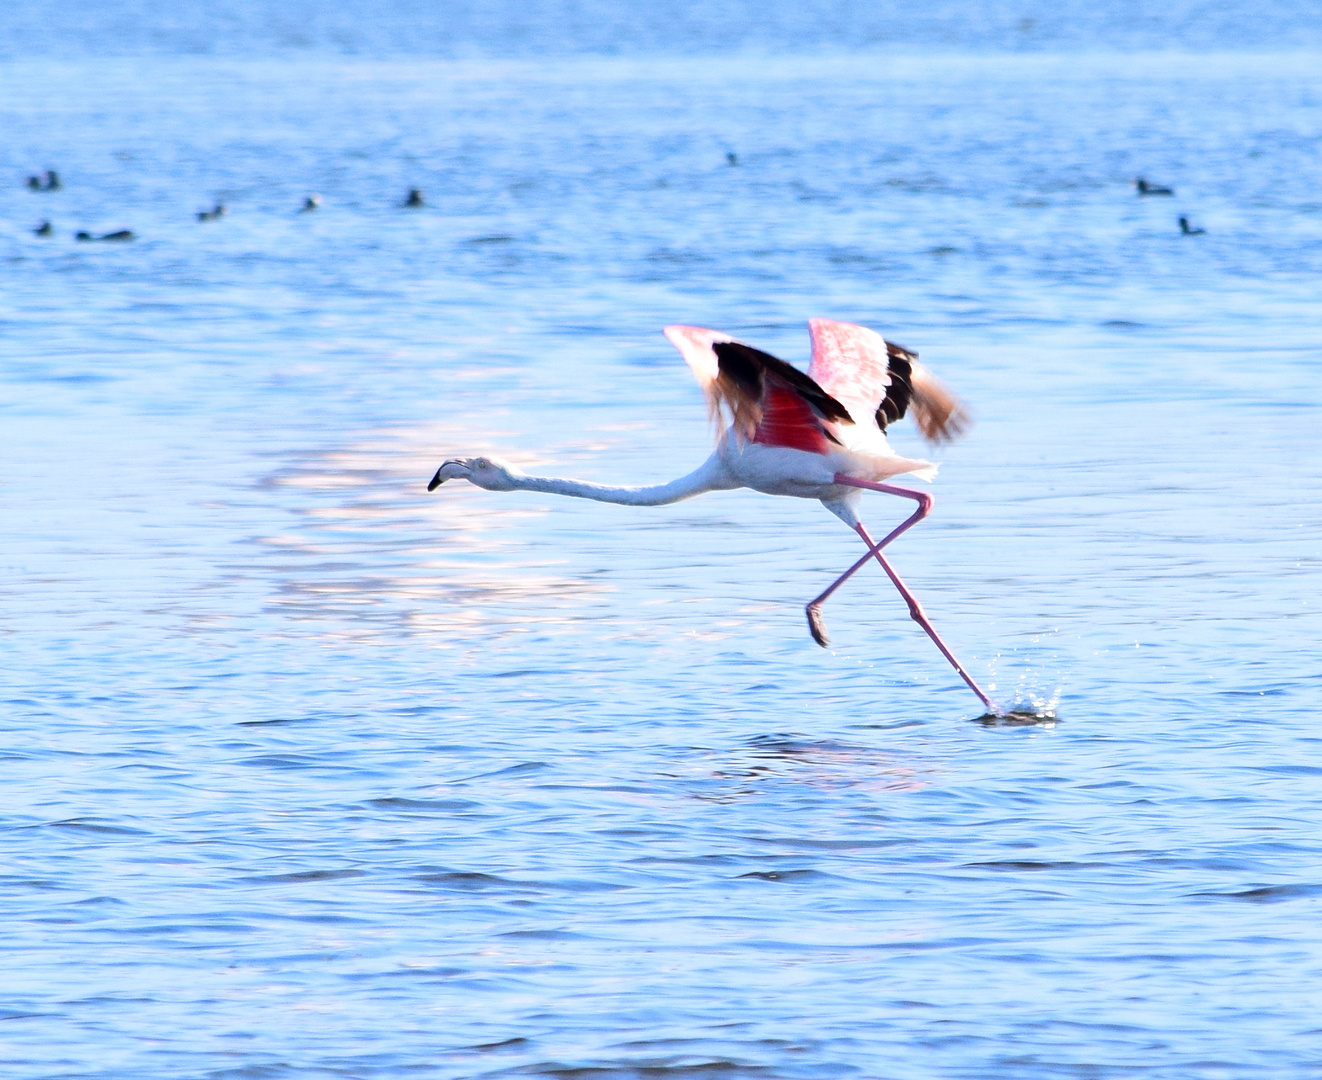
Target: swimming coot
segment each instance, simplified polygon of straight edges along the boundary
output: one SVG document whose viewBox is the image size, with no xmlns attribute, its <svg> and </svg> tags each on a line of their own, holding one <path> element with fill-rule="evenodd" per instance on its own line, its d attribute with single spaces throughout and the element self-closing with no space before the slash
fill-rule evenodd
<svg viewBox="0 0 1322 1080">
<path fill-rule="evenodd" d="M 35 175 L 27 177 L 26 185 L 30 190 L 40 192 L 62 191 L 62 184 L 58 173 L 53 170 L 47 170 L 39 176 Z"/>
<path fill-rule="evenodd" d="M 1143 178 L 1139 178 L 1135 180 L 1136 192 L 1141 196 L 1173 196 L 1175 192 L 1171 188 L 1160 186 L 1156 186 L 1151 184 Z"/>
</svg>

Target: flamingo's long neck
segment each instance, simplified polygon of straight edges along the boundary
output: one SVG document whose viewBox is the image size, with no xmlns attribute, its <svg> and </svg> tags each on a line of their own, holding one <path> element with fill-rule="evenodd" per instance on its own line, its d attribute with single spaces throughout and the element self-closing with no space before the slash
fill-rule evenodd
<svg viewBox="0 0 1322 1080">
<path fill-rule="evenodd" d="M 570 479 L 518 476 L 514 478 L 516 486 L 520 489 L 563 495 L 622 505 L 651 506 L 670 504 L 708 491 L 732 488 L 741 486 L 728 477 L 717 458 L 714 456 L 693 472 L 667 484 L 644 487 L 613 487 Z"/>
</svg>

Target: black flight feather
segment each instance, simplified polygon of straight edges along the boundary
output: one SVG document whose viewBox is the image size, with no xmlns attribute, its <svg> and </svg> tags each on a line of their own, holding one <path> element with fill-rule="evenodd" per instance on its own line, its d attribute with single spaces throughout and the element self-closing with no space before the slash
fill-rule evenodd
<svg viewBox="0 0 1322 1080">
<path fill-rule="evenodd" d="M 717 356 L 719 371 L 754 401 L 761 400 L 764 375 L 772 375 L 790 387 L 824 419 L 847 424 L 853 423 L 853 419 L 843 405 L 824 391 L 812 378 L 785 362 L 767 353 L 739 342 L 715 342 L 712 347 Z"/>
<path fill-rule="evenodd" d="M 876 413 L 876 422 L 881 431 L 885 432 L 890 424 L 902 419 L 907 413 L 913 393 L 912 378 L 912 363 L 917 360 L 917 354 L 903 347 L 886 341 L 888 357 L 888 372 L 890 376 L 890 383 Z"/>
</svg>

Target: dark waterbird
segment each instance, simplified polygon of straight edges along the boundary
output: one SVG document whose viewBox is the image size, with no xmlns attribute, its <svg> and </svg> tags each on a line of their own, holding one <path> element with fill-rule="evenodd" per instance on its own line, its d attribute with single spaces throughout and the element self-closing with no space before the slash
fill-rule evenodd
<svg viewBox="0 0 1322 1080">
<path fill-rule="evenodd" d="M 1187 217 L 1179 216 L 1178 221 L 1182 235 L 1189 236 L 1203 235 L 1206 231 L 1203 227 L 1191 227 Z"/>
<path fill-rule="evenodd" d="M 884 437 L 888 425 L 911 413 L 923 434 L 934 444 L 958 437 L 969 421 L 961 403 L 919 362 L 916 353 L 887 341 L 867 327 L 820 318 L 809 320 L 813 356 L 808 373 L 716 330 L 678 324 L 664 332 L 685 358 L 705 392 L 713 415 L 728 414 L 729 426 L 709 459 L 688 476 L 654 487 L 611 487 L 569 479 L 530 476 L 508 463 L 487 456 L 443 461 L 428 485 L 429 492 L 448 480 L 462 479 L 490 491 L 535 491 L 632 506 L 666 505 L 710 491 L 749 488 L 767 494 L 816 499 L 859 534 L 868 551 L 805 607 L 810 633 L 818 645 L 828 646 L 821 614 L 822 604 L 856 572 L 875 559 L 904 599 L 910 614 L 992 715 L 1004 715 L 945 645 L 917 600 L 881 550 L 929 514 L 934 500 L 928 493 L 882 482 L 907 472 L 930 480 L 937 468 L 931 462 L 899 456 Z M 856 512 L 864 489 L 915 500 L 918 509 L 877 542 L 868 532 Z"/>
<path fill-rule="evenodd" d="M 137 238 L 130 229 L 122 229 L 116 231 L 97 236 L 85 231 L 80 231 L 75 234 L 75 240 L 89 242 L 93 241 L 120 242 L 131 241 Z"/>
<path fill-rule="evenodd" d="M 35 175 L 27 177 L 26 185 L 31 191 L 46 192 L 58 191 L 62 189 L 62 184 L 58 173 L 54 170 L 47 170 L 39 176 Z"/>
<path fill-rule="evenodd" d="M 47 237 L 53 235 L 54 231 L 53 227 L 49 220 L 45 220 L 37 227 L 33 231 L 34 235 L 41 237 Z"/>
<path fill-rule="evenodd" d="M 406 208 L 420 208 L 425 206 L 423 194 L 420 189 L 415 188 L 411 188 L 406 199 L 402 205 Z"/>
<path fill-rule="evenodd" d="M 304 213 L 315 211 L 321 206 L 322 200 L 320 194 L 313 194 L 306 197 L 302 206 L 299 212 Z"/>
<path fill-rule="evenodd" d="M 1168 187 L 1151 185 L 1145 178 L 1139 178 L 1135 180 L 1136 192 L 1141 196 L 1173 196 L 1175 193 L 1173 189 Z"/>
<path fill-rule="evenodd" d="M 210 211 L 199 211 L 196 216 L 199 222 L 205 222 L 218 220 L 227 214 L 227 207 L 224 203 L 217 202 Z"/>
<path fill-rule="evenodd" d="M 738 157 L 736 153 L 732 151 L 728 151 L 726 155 L 727 163 L 730 166 L 738 166 Z"/>
</svg>

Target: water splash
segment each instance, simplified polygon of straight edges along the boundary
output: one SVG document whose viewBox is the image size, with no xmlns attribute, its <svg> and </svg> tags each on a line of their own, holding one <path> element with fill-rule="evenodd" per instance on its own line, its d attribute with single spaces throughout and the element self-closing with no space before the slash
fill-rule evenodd
<svg viewBox="0 0 1322 1080">
<path fill-rule="evenodd" d="M 1027 691 L 1017 690 L 1012 706 L 1002 711 L 991 711 L 977 718 L 977 722 L 987 727 L 1040 726 L 1053 727 L 1059 720 L 1057 709 L 1061 692 L 1058 686 L 1046 697 Z"/>
</svg>

